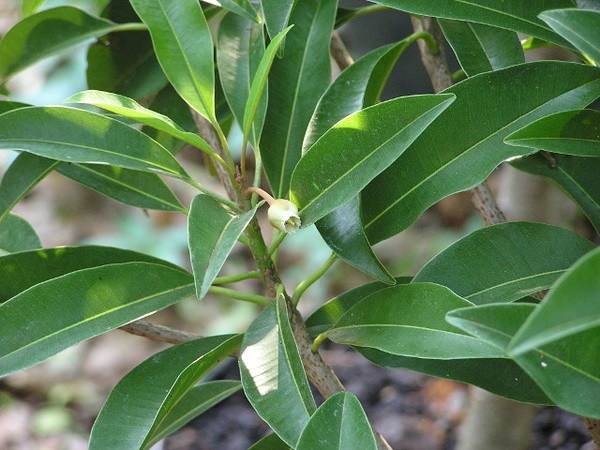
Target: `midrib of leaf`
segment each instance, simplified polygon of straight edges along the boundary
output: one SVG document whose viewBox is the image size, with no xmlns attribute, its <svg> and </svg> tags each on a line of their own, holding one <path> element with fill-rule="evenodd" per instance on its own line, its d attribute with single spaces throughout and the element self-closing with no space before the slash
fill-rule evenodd
<svg viewBox="0 0 600 450">
<path fill-rule="evenodd" d="M 143 54 L 141 59 L 139 60 L 137 64 L 132 65 L 128 70 L 122 71 L 121 76 L 117 77 L 114 83 L 111 84 L 112 90 L 116 90 L 117 86 L 123 82 L 123 81 L 128 79 L 133 73 L 141 67 L 148 61 L 149 61 L 154 54 L 154 50 L 150 48 L 150 50 Z"/>
<path fill-rule="evenodd" d="M 529 280 L 554 274 L 566 272 L 566 268 L 557 270 L 542 272 L 532 275 L 511 280 L 501 283 L 492 286 L 482 290 L 471 293 L 462 298 L 468 299 L 472 297 L 480 295 L 487 292 L 495 290 L 502 287 L 508 286 L 512 284 L 517 284 L 525 280 Z"/>
<path fill-rule="evenodd" d="M 592 380 L 596 382 L 600 383 L 600 378 L 596 377 L 589 373 L 584 371 L 583 370 L 573 366 L 565 361 L 551 354 L 536 348 L 532 350 L 546 357 L 547 358 L 557 362 L 559 364 Z"/>
<path fill-rule="evenodd" d="M 456 156 L 452 158 L 438 169 L 428 175 L 397 199 L 365 225 L 365 229 L 368 229 L 372 224 L 378 220 L 390 210 L 403 200 L 407 196 L 427 182 L 433 177 L 444 170 L 456 161 L 467 155 L 470 151 L 479 146 L 483 143 L 495 137 L 505 129 L 509 127 L 540 109 L 553 102 L 560 97 L 589 85 L 592 84 L 598 83 L 598 80 L 594 80 L 562 93 L 560 95 L 549 100 L 503 126 L 496 131 L 485 138 L 477 142 Z"/>
<path fill-rule="evenodd" d="M 411 325 L 407 324 L 362 324 L 358 325 L 345 326 L 332 328 L 328 331 L 335 332 L 335 330 L 345 330 L 364 329 L 376 327 L 379 328 L 404 328 L 420 330 L 424 330 L 437 333 L 453 335 L 463 337 L 474 340 L 481 341 L 481 339 L 471 336 L 465 332 L 462 333 L 451 331 L 437 329 L 424 326 Z"/>
<path fill-rule="evenodd" d="M 575 319 L 565 322 L 563 322 L 550 328 L 545 328 L 542 333 L 537 333 L 523 342 L 529 341 L 538 341 L 538 343 L 533 346 L 529 346 L 533 351 L 539 345 L 543 346 L 554 342 L 560 338 L 570 336 L 582 332 L 600 325 L 600 313 L 597 314 L 589 315 L 585 317 Z M 539 336 L 551 335 L 555 333 L 558 337 L 548 340 L 547 338 L 541 340 Z M 522 346 L 522 344 L 518 346 L 517 347 Z"/>
<path fill-rule="evenodd" d="M 535 22 L 528 19 L 513 15 L 507 12 L 500 10 L 495 9 L 478 4 L 474 4 L 464 0 L 453 0 L 457 3 L 465 4 L 469 6 L 492 12 L 511 18 L 519 22 L 527 23 L 532 25 L 539 29 L 541 29 L 547 32 L 552 30 L 549 30 L 543 26 Z"/>
<path fill-rule="evenodd" d="M 583 194 L 586 197 L 599 209 L 600 209 L 600 204 L 592 197 L 588 195 L 586 190 L 573 178 L 572 178 L 568 172 L 564 171 L 564 170 L 559 163 L 556 167 L 563 175 L 573 182 L 573 183 Z"/>
<path fill-rule="evenodd" d="M 344 431 L 344 426 L 345 414 L 344 414 L 346 407 L 346 396 L 344 396 L 343 403 L 342 402 L 341 412 L 340 425 L 338 430 L 337 431 L 338 439 L 338 444 L 337 449 L 342 449 L 341 445 L 343 441 L 342 435 Z"/>
<path fill-rule="evenodd" d="M 0 357 L 0 362 L 1 362 L 12 355 L 28 348 L 39 344 L 49 339 L 97 319 L 117 312 L 125 308 L 136 305 L 139 303 L 155 297 L 175 292 L 193 287 L 193 282 L 173 289 L 165 290 L 139 299 L 124 305 L 120 305 L 112 309 L 106 310 L 101 313 L 87 318 L 76 323 L 60 329 L 45 336 L 18 348 Z"/>
<path fill-rule="evenodd" d="M 296 107 L 300 85 L 304 71 L 306 59 L 312 38 L 313 31 L 321 8 L 322 2 L 319 2 L 319 6 L 312 19 L 308 35 L 309 39 L 304 47 L 303 52 L 300 70 L 297 80 L 298 80 L 294 88 L 294 93 L 291 111 L 291 115 L 288 124 L 282 164 L 280 172 L 280 179 L 277 198 L 282 198 L 282 191 L 284 184 L 287 160 L 289 152 L 289 142 L 291 134 L 291 129 L 294 122 L 294 118 L 297 112 Z"/>
<path fill-rule="evenodd" d="M 573 35 L 587 44 L 589 43 L 587 38 L 581 35 L 573 29 L 571 28 L 566 24 L 556 20 L 548 15 L 544 15 L 545 21 L 549 20 L 550 21 L 556 26 L 560 29 L 561 27 L 563 32 L 566 30 L 572 33 Z M 572 40 L 568 38 L 569 42 Z"/>
<path fill-rule="evenodd" d="M 486 58 L 487 66 L 491 69 L 489 70 L 493 70 L 493 67 L 490 60 L 490 56 L 486 50 L 485 46 L 481 40 L 479 35 L 475 30 L 473 27 L 472 23 L 468 22 L 465 22 L 469 29 L 472 33 L 474 38 L 478 43 L 481 48 L 482 51 Z"/>
</svg>

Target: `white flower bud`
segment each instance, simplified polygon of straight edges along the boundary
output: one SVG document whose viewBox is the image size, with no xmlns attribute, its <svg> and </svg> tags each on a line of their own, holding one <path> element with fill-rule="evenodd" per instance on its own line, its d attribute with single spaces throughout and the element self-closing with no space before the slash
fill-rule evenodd
<svg viewBox="0 0 600 450">
<path fill-rule="evenodd" d="M 269 207 L 267 215 L 269 223 L 275 228 L 288 233 L 293 233 L 298 230 L 301 224 L 297 206 L 291 202 L 285 199 L 278 199 L 273 201 Z"/>
</svg>

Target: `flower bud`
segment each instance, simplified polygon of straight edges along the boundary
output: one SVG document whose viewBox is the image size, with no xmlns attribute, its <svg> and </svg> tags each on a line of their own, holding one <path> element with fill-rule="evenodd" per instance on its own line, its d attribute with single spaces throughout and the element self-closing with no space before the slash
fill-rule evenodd
<svg viewBox="0 0 600 450">
<path fill-rule="evenodd" d="M 293 233 L 298 230 L 301 224 L 297 206 L 291 202 L 285 199 L 278 199 L 273 201 L 269 207 L 267 215 L 269 223 L 275 228 L 288 233 Z"/>
</svg>

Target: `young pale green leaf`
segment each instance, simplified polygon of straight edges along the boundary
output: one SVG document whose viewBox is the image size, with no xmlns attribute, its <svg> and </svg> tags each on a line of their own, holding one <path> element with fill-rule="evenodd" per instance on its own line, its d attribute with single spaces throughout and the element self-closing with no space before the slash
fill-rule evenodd
<svg viewBox="0 0 600 450">
<path fill-rule="evenodd" d="M 6 79 L 34 63 L 42 59 L 89 40 L 103 35 L 109 32 L 127 28 L 127 24 L 118 25 L 108 20 L 92 16 L 79 9 L 68 6 L 64 6 L 46 10 L 29 16 L 10 29 L 0 42 L 0 79 Z"/>
<path fill-rule="evenodd" d="M 7 216 L 12 208 L 40 181 L 47 175 L 54 170 L 60 162 L 44 158 L 29 153 L 23 152 L 16 158 L 6 171 L 0 183 L 0 223 Z"/>
<path fill-rule="evenodd" d="M 359 193 L 365 186 L 399 157 L 432 121 L 455 100 L 453 95 L 419 95 L 390 100 L 357 112 L 343 119 L 326 132 L 308 151 L 298 163 L 293 173 L 291 183 L 291 200 L 298 206 L 303 226 L 310 225 Z"/>
<path fill-rule="evenodd" d="M 358 60 L 342 72 L 334 81 L 320 99 L 308 127 L 303 143 L 304 154 L 322 135 L 336 123 L 345 117 L 368 106 L 372 106 L 379 101 L 380 94 L 395 63 L 410 43 L 407 39 L 374 50 Z M 379 260 L 371 247 L 363 227 L 360 211 L 360 198 L 356 197 L 349 200 L 315 223 L 320 234 L 336 255 L 354 267 L 374 278 L 393 284 L 391 276 Z"/>
<path fill-rule="evenodd" d="M 217 60 L 221 83 L 225 97 L 238 124 L 243 124 L 246 105 L 249 98 L 251 84 L 265 51 L 264 27 L 234 14 L 226 14 L 220 23 L 217 44 Z M 250 138 L 253 145 L 256 149 L 263 126 L 267 107 L 267 99 L 265 95 L 260 100 L 256 117 Z"/>
<path fill-rule="evenodd" d="M 390 354 L 436 359 L 473 358 L 490 358 L 503 357 L 504 353 L 481 340 L 473 338 L 461 330 L 449 325 L 445 320 L 445 314 L 449 311 L 462 307 L 473 306 L 470 302 L 458 296 L 445 287 L 430 283 L 410 283 L 391 287 L 376 292 L 363 299 L 344 314 L 326 334 L 328 338 L 336 342 L 361 347 L 375 348 Z"/>
<path fill-rule="evenodd" d="M 211 33 L 199 3 L 195 0 L 179 0 L 175 2 L 163 0 L 131 0 L 132 5 L 136 12 L 149 29 L 157 58 L 170 82 L 185 101 L 200 114 L 212 123 L 216 124 L 215 109 L 213 45 Z"/>
<path fill-rule="evenodd" d="M 525 62 L 523 49 L 516 33 L 512 31 L 483 24 L 444 19 L 438 21 L 447 40 L 452 47 L 463 70 L 469 77 L 484 72 L 495 70 Z"/>
<path fill-rule="evenodd" d="M 8 214 L 4 219 L 0 221 L 0 251 L 4 251 L 10 253 L 12 253 L 42 248 L 42 244 L 40 239 L 33 227 L 24 219 L 14 214 Z"/>
<path fill-rule="evenodd" d="M 192 420 L 222 401 L 240 390 L 242 387 L 240 382 L 236 380 L 220 380 L 203 383 L 194 387 L 187 391 L 166 415 L 147 440 L 149 448 L 160 440 L 178 430 Z"/>
<path fill-rule="evenodd" d="M 455 359 L 445 360 L 409 357 L 394 355 L 370 348 L 356 348 L 360 353 L 376 365 L 391 368 L 402 368 L 420 372 L 429 375 L 474 385 L 497 395 L 520 402 L 549 405 L 554 404 L 525 371 L 511 359 L 501 358 Z"/>
<path fill-rule="evenodd" d="M 289 446 L 283 441 L 274 433 L 263 438 L 250 447 L 248 450 L 292 450 L 290 446 Z"/>
<path fill-rule="evenodd" d="M 272 39 L 265 51 L 255 72 L 247 99 L 247 102 L 244 110 L 243 125 L 242 130 L 246 139 L 250 136 L 251 128 L 255 121 L 260 106 L 264 103 L 263 96 L 267 82 L 268 75 L 277 52 L 283 42 L 284 38 L 292 27 L 292 26 L 286 28 L 275 36 Z M 261 125 L 265 116 L 259 115 L 258 119 Z M 259 127 L 259 135 L 261 130 Z"/>
<path fill-rule="evenodd" d="M 257 207 L 238 216 L 232 215 L 215 200 L 205 194 L 199 194 L 193 199 L 188 219 L 188 241 L 192 266 L 196 287 L 196 293 L 199 300 L 203 298 L 225 262 L 234 245 L 256 212 Z"/>
<path fill-rule="evenodd" d="M 592 243 L 572 232 L 562 228 L 540 223 L 518 222 L 509 222 L 480 229 L 464 237 L 440 253 L 424 266 L 414 278 L 415 282 L 432 282 L 446 286 L 459 295 L 477 305 L 491 303 L 512 302 L 534 293 L 547 289 L 582 256 L 595 248 Z"/>
<path fill-rule="evenodd" d="M 268 34 L 272 39 L 284 30 L 288 25 L 296 0 L 262 0 L 261 5 Z M 295 23 L 293 19 L 291 23 Z"/>
<path fill-rule="evenodd" d="M 331 70 L 329 47 L 337 5 L 337 0 L 305 0 L 297 3 L 292 12 L 290 22 L 295 25 L 287 37 L 284 57 L 275 60 L 269 74 L 268 91 L 268 108 L 260 144 L 260 151 L 265 170 L 275 198 L 287 197 L 292 171 L 301 157 L 304 134 L 318 100 L 331 81 Z M 281 8 L 281 1 L 273 2 L 273 7 Z"/>
<path fill-rule="evenodd" d="M 1 376 L 32 366 L 68 347 L 166 307 L 188 296 L 193 293 L 193 278 L 186 272 L 157 264 L 142 262 L 118 263 L 81 270 L 37 284 L 0 305 L 0 325 L 5 337 L 0 343 L 0 372 Z"/>
<path fill-rule="evenodd" d="M 562 154 L 587 157 L 600 157 L 600 112 L 595 110 L 577 110 L 561 112 L 542 118 L 514 132 L 505 138 L 505 142 L 511 145 L 520 146 Z"/>
<path fill-rule="evenodd" d="M 381 4 L 413 14 L 485 24 L 526 34 L 569 48 L 570 45 L 538 19 L 537 15 L 545 10 L 559 8 L 569 8 L 574 6 L 573 0 L 528 0 L 526 7 L 519 1 L 487 0 L 440 0 L 425 2 L 417 2 L 413 0 L 371 0 L 375 3 Z"/>
<path fill-rule="evenodd" d="M 34 13 L 46 0 L 22 0 L 21 3 L 21 13 L 22 17 L 26 17 Z"/>
<path fill-rule="evenodd" d="M 99 114 L 67 107 L 23 107 L 0 115 L 0 149 L 21 150 L 45 157 L 68 162 L 104 164 L 136 170 L 162 173 L 188 180 L 189 176 L 168 151 L 143 133 L 118 121 Z"/>
<path fill-rule="evenodd" d="M 185 131 L 181 127 L 168 117 L 164 115 L 143 107 L 133 99 L 116 94 L 99 91 L 89 90 L 75 94 L 64 101 L 67 103 L 77 103 L 90 104 L 103 109 L 133 120 L 139 123 L 152 127 L 191 145 L 203 151 L 212 156 L 215 154 L 208 143 L 197 134 Z"/>
<path fill-rule="evenodd" d="M 239 347 L 240 337 L 228 335 L 204 338 L 173 346 L 151 357 L 133 369 L 116 385 L 99 414 L 92 429 L 89 444 L 89 450 L 100 450 L 109 449 L 120 450 L 143 449 L 149 448 L 153 432 L 159 428 L 192 388 L 207 372 Z"/>
<path fill-rule="evenodd" d="M 219 2 L 223 8 L 228 10 L 242 17 L 260 24 L 262 23 L 262 19 L 254 8 L 249 0 L 219 0 Z"/>
<path fill-rule="evenodd" d="M 549 154 L 541 152 L 515 161 L 511 163 L 517 169 L 530 173 L 547 177 L 556 183 L 567 192 L 582 209 L 596 229 L 600 233 L 600 185 L 598 181 L 598 173 L 600 173 L 600 158 L 585 158 L 555 154 Z"/>
<path fill-rule="evenodd" d="M 546 11 L 537 16 L 542 20 L 560 35 L 570 42 L 585 55 L 594 61 L 596 65 L 600 65 L 600 11 L 594 10 L 574 9 L 562 9 L 547 11 L 552 8 L 548 7 Z"/>
<path fill-rule="evenodd" d="M 600 249 L 596 249 L 583 257 L 568 271 L 559 279 L 548 294 L 515 335 L 509 349 L 512 354 L 522 354 L 532 349 L 593 328 L 597 330 L 600 326 L 600 269 Z"/>
<path fill-rule="evenodd" d="M 316 408 L 291 327 L 286 303 L 283 296 L 279 296 L 272 305 L 258 316 L 249 327 L 244 337 L 239 358 L 241 379 L 246 396 L 253 407 L 283 441 L 294 448 L 300 435 Z"/>
<path fill-rule="evenodd" d="M 523 64 L 474 76 L 443 91 L 457 95 L 456 101 L 441 114 L 394 163 L 364 190 L 362 204 L 366 231 L 372 242 L 378 242 L 394 235 L 406 228 L 428 207 L 449 194 L 470 188 L 485 179 L 497 165 L 508 158 L 533 153 L 532 149 L 510 146 L 502 140 L 514 131 L 537 119 L 556 112 L 584 107 L 600 95 L 600 73 L 596 68 L 565 62 L 543 61 Z M 519 98 L 519 102 L 508 101 Z"/>
<path fill-rule="evenodd" d="M 314 336 L 322 333 L 327 330 L 345 314 L 349 309 L 369 295 L 373 293 L 389 287 L 389 283 L 379 282 L 374 282 L 362 285 L 345 292 L 336 297 L 332 298 L 316 310 L 307 318 L 305 323 L 310 334 Z M 394 279 L 397 284 L 408 284 L 413 279 L 409 277 L 399 277 Z"/>
<path fill-rule="evenodd" d="M 351 392 L 339 392 L 326 400 L 313 415 L 304 429 L 295 450 L 376 450 L 377 446 L 373 432 L 365 413 L 359 401 Z"/>
<path fill-rule="evenodd" d="M 588 417 L 600 418 L 600 406 L 597 400 L 600 395 L 600 361 L 597 357 L 597 352 L 600 347 L 600 334 L 596 327 L 534 349 L 526 353 L 511 356 L 541 388 L 556 405 L 574 413 Z M 537 309 L 536 305 L 524 304 L 496 304 L 458 310 L 448 314 L 448 320 L 475 335 L 505 349 L 509 346 L 511 339 L 533 311 Z"/>
<path fill-rule="evenodd" d="M 78 247 L 66 247 L 48 248 L 17 253 L 0 257 L 0 304 L 35 285 L 60 276 L 83 269 L 111 264 L 130 262 L 144 262 L 163 265 L 175 270 L 179 270 L 189 277 L 189 273 L 182 268 L 171 263 L 142 253 L 110 247 L 94 246 L 82 246 Z"/>
<path fill-rule="evenodd" d="M 61 163 L 56 170 L 60 173 L 77 182 L 107 196 L 125 204 L 146 209 L 186 212 L 186 209 L 181 204 L 170 189 L 158 175 L 111 166 L 86 164 Z"/>
</svg>

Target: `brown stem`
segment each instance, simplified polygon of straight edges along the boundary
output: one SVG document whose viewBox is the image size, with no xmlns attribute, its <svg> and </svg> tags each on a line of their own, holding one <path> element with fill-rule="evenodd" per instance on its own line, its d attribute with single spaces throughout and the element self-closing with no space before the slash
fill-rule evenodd
<svg viewBox="0 0 600 450">
<path fill-rule="evenodd" d="M 201 336 L 188 332 L 171 328 L 164 326 L 151 323 L 144 320 L 137 320 L 119 328 L 128 333 L 148 338 L 151 340 L 173 344 L 177 344 L 201 338 Z"/>
<path fill-rule="evenodd" d="M 486 225 L 493 225 L 506 222 L 507 220 L 503 212 L 499 207 L 493 194 L 486 183 L 484 182 L 472 189 L 473 197 L 472 199 L 473 203 L 478 210 Z"/>
<path fill-rule="evenodd" d="M 352 57 L 347 50 L 337 31 L 333 31 L 330 47 L 330 52 L 334 60 L 338 66 L 340 70 L 343 70 L 354 63 L 354 61 Z"/>
<path fill-rule="evenodd" d="M 587 418 L 584 419 L 585 424 L 597 448 L 600 449 L 600 420 Z"/>
</svg>

